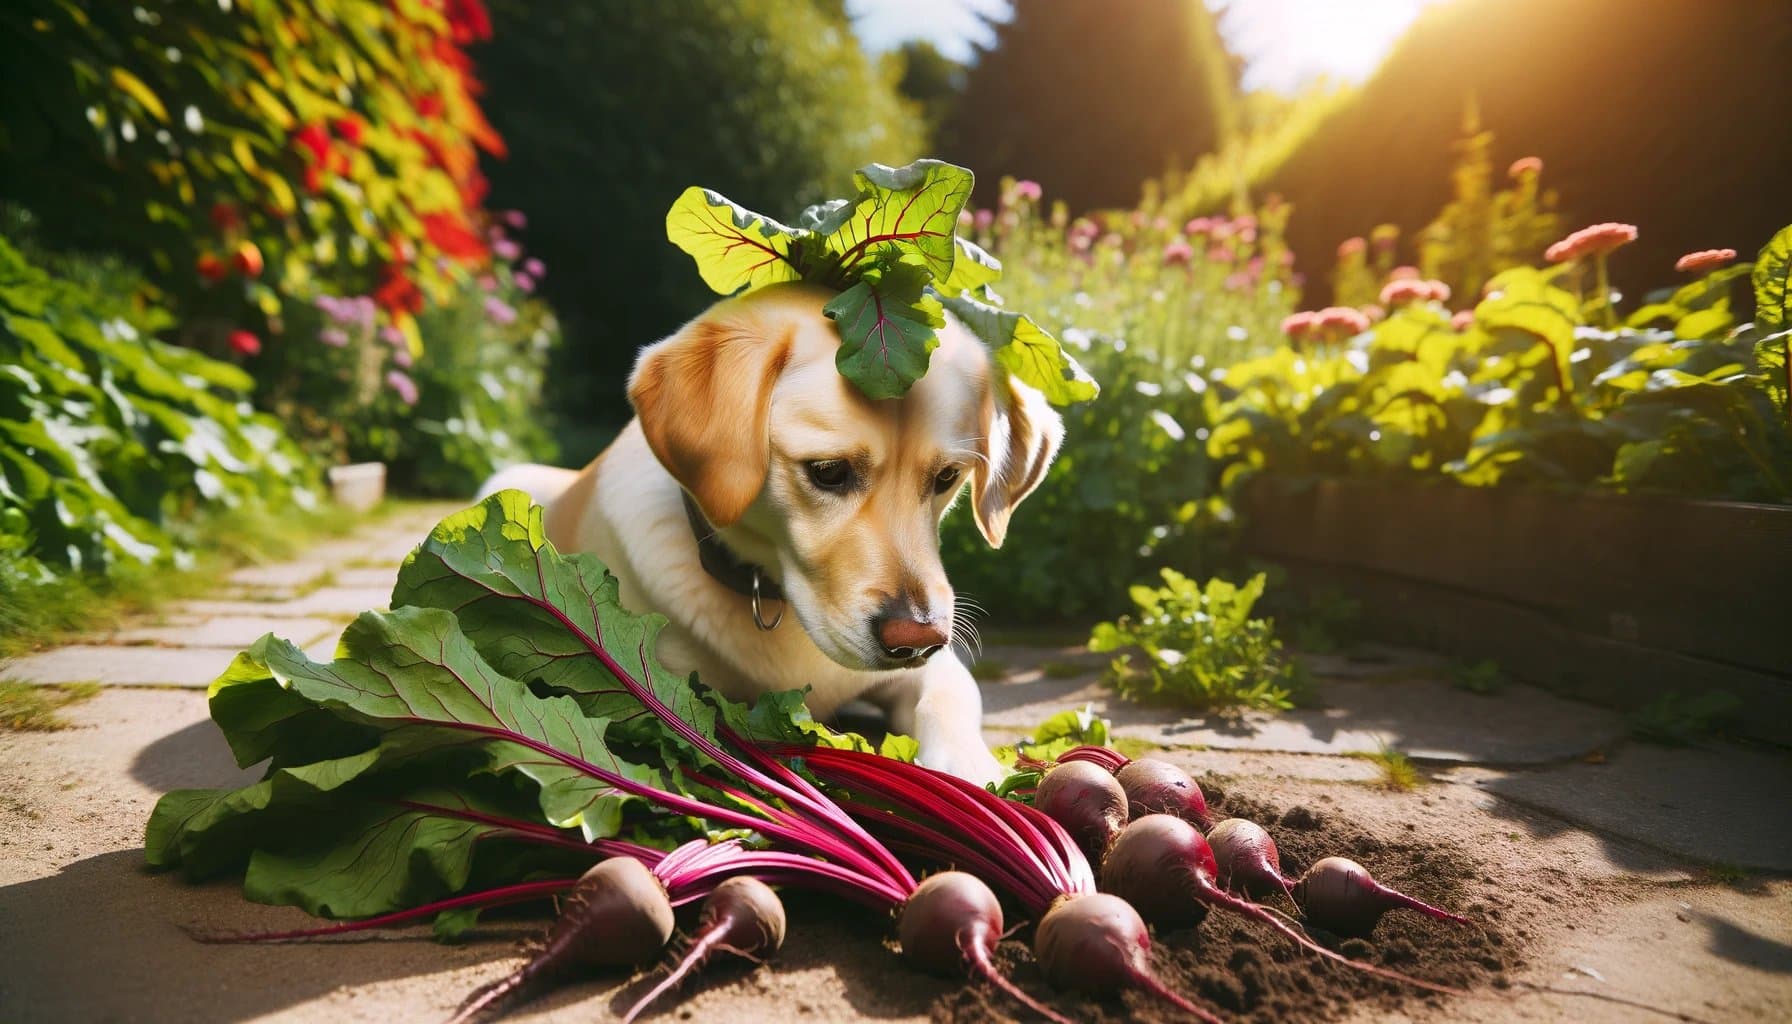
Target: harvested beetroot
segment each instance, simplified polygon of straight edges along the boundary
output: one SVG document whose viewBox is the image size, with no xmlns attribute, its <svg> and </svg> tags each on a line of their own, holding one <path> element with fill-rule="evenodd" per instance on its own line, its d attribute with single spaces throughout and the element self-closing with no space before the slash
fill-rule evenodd
<svg viewBox="0 0 1792 1024">
<path fill-rule="evenodd" d="M 1217 867 L 1217 882 L 1229 892 L 1242 891 L 1258 899 L 1278 891 L 1293 899 L 1289 880 L 1282 872 L 1277 848 L 1273 839 L 1265 829 L 1253 822 L 1239 817 L 1221 821 L 1207 836 Z"/>
<path fill-rule="evenodd" d="M 1148 814 L 1170 814 L 1187 820 L 1204 830 L 1211 828 L 1212 822 L 1204 794 L 1193 778 L 1179 767 L 1166 761 L 1146 758 L 1130 761 L 1115 772 L 1115 777 L 1125 792 L 1131 817 L 1135 819 Z"/>
<path fill-rule="evenodd" d="M 1209 1024 L 1218 1024 L 1219 1018 L 1166 987 L 1153 973 L 1149 957 L 1151 942 L 1144 922 L 1132 904 L 1117 896 L 1101 893 L 1066 898 L 1051 909 L 1038 924 L 1033 948 L 1046 978 L 1055 986 L 1097 996 L 1111 995 L 1127 988 L 1140 988 Z"/>
<path fill-rule="evenodd" d="M 786 933 L 786 917 L 783 904 L 769 886 L 750 876 L 737 876 L 725 880 L 705 899 L 699 925 L 691 937 L 690 945 L 669 975 L 633 1005 L 622 1018 L 622 1024 L 630 1024 L 650 1005 L 716 952 L 723 951 L 757 961 L 775 954 L 781 946 Z"/>
<path fill-rule="evenodd" d="M 1034 806 L 1064 827 L 1091 861 L 1098 861 L 1109 844 L 1125 825 L 1129 817 L 1127 795 L 1113 774 L 1094 764 L 1082 761 L 1071 761 L 1058 764 L 1042 776 L 1034 795 Z"/>
<path fill-rule="evenodd" d="M 1409 909 L 1439 920 L 1470 925 L 1469 919 L 1442 910 L 1377 882 L 1361 864 L 1343 857 L 1327 857 L 1314 864 L 1294 885 L 1292 894 L 1308 921 L 1319 927 L 1343 936 L 1367 936 L 1385 912 L 1395 909 Z"/>
</svg>

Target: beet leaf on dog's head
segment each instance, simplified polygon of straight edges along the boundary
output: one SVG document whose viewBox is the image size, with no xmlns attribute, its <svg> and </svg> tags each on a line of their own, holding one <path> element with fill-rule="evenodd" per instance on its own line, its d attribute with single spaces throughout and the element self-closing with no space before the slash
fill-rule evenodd
<svg viewBox="0 0 1792 1024">
<path fill-rule="evenodd" d="M 899 168 L 873 163 L 854 174 L 858 196 L 810 206 L 792 228 L 744 209 L 712 191 L 692 186 L 676 201 L 667 216 L 668 239 L 693 257 L 705 282 L 719 294 L 736 294 L 783 282 L 806 280 L 843 292 L 825 308 L 843 338 L 836 366 L 861 392 L 874 399 L 901 397 L 926 371 L 944 319 L 941 302 L 994 351 L 998 363 L 1024 383 L 1041 390 L 1054 405 L 1094 399 L 1099 388 L 1051 335 L 1025 316 L 1005 310 L 988 286 L 1000 278 L 1001 265 L 994 257 L 955 233 L 975 180 L 969 170 L 936 160 L 919 160 Z"/>
</svg>

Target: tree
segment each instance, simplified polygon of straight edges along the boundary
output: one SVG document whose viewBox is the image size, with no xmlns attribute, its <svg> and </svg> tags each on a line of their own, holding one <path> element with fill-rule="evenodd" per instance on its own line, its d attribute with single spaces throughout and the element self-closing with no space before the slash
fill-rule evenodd
<svg viewBox="0 0 1792 1024">
<path fill-rule="evenodd" d="M 1039 180 L 1047 193 L 1065 200 L 1075 209 L 1136 203 L 1143 182 L 1216 149 L 1231 118 L 1235 93 L 1233 65 L 1220 40 L 1213 16 L 1201 0 L 1113 0 L 1092 4 L 1081 0 L 1016 0 L 1013 20 L 997 27 L 995 47 L 980 52 L 967 77 L 965 90 L 941 136 L 943 155 L 976 171 L 987 190 L 1003 175 Z"/>
</svg>

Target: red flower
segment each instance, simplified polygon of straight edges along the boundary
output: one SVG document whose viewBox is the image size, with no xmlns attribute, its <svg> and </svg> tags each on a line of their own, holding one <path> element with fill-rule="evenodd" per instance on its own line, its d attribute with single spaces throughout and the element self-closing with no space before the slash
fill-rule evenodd
<svg viewBox="0 0 1792 1024">
<path fill-rule="evenodd" d="M 445 255 L 463 262 L 482 262 L 488 254 L 487 247 L 477 234 L 469 229 L 462 218 L 455 214 L 446 212 L 425 213 L 421 217 L 426 236 L 433 245 Z"/>
<path fill-rule="evenodd" d="M 196 261 L 196 271 L 205 281 L 213 283 L 223 279 L 228 274 L 228 269 L 225 265 L 217 256 L 207 253 L 199 256 Z"/>
<path fill-rule="evenodd" d="M 490 39 L 492 34 L 492 22 L 482 0 L 447 0 L 446 14 L 453 42 L 463 46 L 472 43 Z"/>
<path fill-rule="evenodd" d="M 1366 331 L 1372 325 L 1369 317 L 1361 311 L 1350 307 L 1327 307 L 1317 313 L 1317 327 L 1326 333 L 1341 332 L 1347 337 Z"/>
<path fill-rule="evenodd" d="M 210 219 L 216 228 L 222 232 L 232 231 L 240 227 L 242 223 L 240 215 L 234 206 L 227 202 L 218 202 L 213 205 L 209 212 Z"/>
<path fill-rule="evenodd" d="M 1475 323 L 1475 315 L 1473 310 L 1463 310 L 1454 314 L 1451 320 L 1451 327 L 1459 332 L 1465 331 Z"/>
<path fill-rule="evenodd" d="M 426 95 L 418 98 L 415 105 L 416 113 L 421 117 L 431 119 L 439 117 L 443 111 L 443 102 L 438 95 Z"/>
<path fill-rule="evenodd" d="M 336 120 L 333 124 L 334 131 L 339 137 L 352 146 L 358 147 L 362 145 L 364 126 L 360 119 L 351 115 Z"/>
<path fill-rule="evenodd" d="M 1384 306 L 1393 307 L 1417 301 L 1428 301 L 1432 295 L 1428 282 L 1413 278 L 1401 277 L 1392 279 L 1384 286 L 1379 295 L 1379 300 Z"/>
<path fill-rule="evenodd" d="M 260 276 L 264 268 L 263 258 L 259 249 L 253 242 L 245 240 L 239 244 L 233 258 L 235 269 L 245 277 L 255 278 Z"/>
<path fill-rule="evenodd" d="M 1735 260 L 1737 256 L 1737 250 L 1725 248 L 1690 252 L 1679 258 L 1675 265 L 1675 270 L 1683 272 L 1702 272 L 1716 269 L 1726 265 Z"/>
<path fill-rule="evenodd" d="M 304 187 L 310 193 L 315 194 L 322 191 L 325 183 L 323 167 L 313 164 L 306 167 L 304 173 Z"/>
<path fill-rule="evenodd" d="M 1602 255 L 1636 240 L 1639 231 L 1635 225 L 1612 222 L 1607 222 L 1589 226 L 1574 232 L 1549 247 L 1544 255 L 1551 262 L 1565 262 L 1591 255 Z"/>
<path fill-rule="evenodd" d="M 311 151 L 314 161 L 322 163 L 326 158 L 331 148 L 331 141 L 327 132 L 322 124 L 314 122 L 306 125 L 296 131 L 293 136 L 294 143 Z"/>
<path fill-rule="evenodd" d="M 240 329 L 231 332 L 228 339 L 228 343 L 231 349 L 240 355 L 247 357 L 259 354 L 262 346 L 259 338 L 252 332 Z"/>
<path fill-rule="evenodd" d="M 423 297 L 419 289 L 405 274 L 403 268 L 395 264 L 386 264 L 381 273 L 381 280 L 372 293 L 374 299 L 383 308 L 392 313 L 406 312 L 414 314 L 422 311 Z"/>
</svg>

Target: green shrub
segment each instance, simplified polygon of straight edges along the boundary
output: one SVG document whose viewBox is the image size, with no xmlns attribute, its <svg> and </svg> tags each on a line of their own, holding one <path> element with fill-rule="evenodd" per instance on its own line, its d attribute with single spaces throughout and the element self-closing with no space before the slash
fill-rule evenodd
<svg viewBox="0 0 1792 1024">
<path fill-rule="evenodd" d="M 683 253 L 665 241 L 666 212 L 689 185 L 708 186 L 749 209 L 790 212 L 847 191 L 852 170 L 869 162 L 903 165 L 924 152 L 917 114 L 897 97 L 893 81 L 862 52 L 843 16 L 807 0 L 689 0 L 679 3 L 547 4 L 507 0 L 494 4 L 495 41 L 478 53 L 487 111 L 512 148 L 510 158 L 490 166 L 495 202 L 525 210 L 532 219 L 531 248 L 554 269 L 543 290 L 560 315 L 568 340 L 551 376 L 556 403 L 569 419 L 621 423 L 630 417 L 622 383 L 639 347 L 664 335 L 715 301 Z"/>
<path fill-rule="evenodd" d="M 1210 499 L 1204 370 L 1264 350 L 1278 341 L 1281 321 L 1298 297 L 1279 237 L 1288 209 L 1271 203 L 1254 215 L 1173 225 L 1141 213 L 1068 220 L 1061 205 L 1046 211 L 1028 183 L 1008 182 L 999 208 L 978 214 L 980 239 L 1005 261 L 1001 293 L 1057 334 L 1103 386 L 1099 398 L 1062 410 L 1066 426 L 1063 450 L 1044 481 L 1012 521 L 1003 551 L 989 551 L 965 512 L 948 519 L 942 546 L 955 585 L 989 609 L 996 623 L 1090 621 L 1123 609 L 1128 586 L 1164 565 L 1197 566 L 1208 564 L 1224 509 Z"/>
<path fill-rule="evenodd" d="M 1135 614 L 1095 626 L 1088 645 L 1092 651 L 1113 652 L 1136 647 L 1144 653 L 1145 665 L 1135 667 L 1131 653 L 1122 653 L 1111 662 L 1105 678 L 1126 699 L 1209 710 L 1240 707 L 1286 710 L 1305 697 L 1308 681 L 1296 665 L 1284 657 L 1271 620 L 1251 617 L 1253 607 L 1263 594 L 1266 578 L 1260 573 L 1241 587 L 1215 577 L 1204 586 L 1170 568 L 1161 569 L 1163 587 L 1134 586 L 1131 591 Z"/>
<path fill-rule="evenodd" d="M 274 418 L 253 412 L 247 400 L 253 381 L 238 368 L 154 339 L 173 323 L 169 314 L 144 300 L 144 286 L 133 272 L 111 262 L 61 260 L 53 274 L 0 236 L 0 580 L 8 589 L 73 569 L 104 573 L 116 565 L 179 562 L 202 514 L 259 505 L 314 504 L 315 469 Z M 15 216 L 8 225 L 11 235 L 24 223 Z"/>
</svg>

